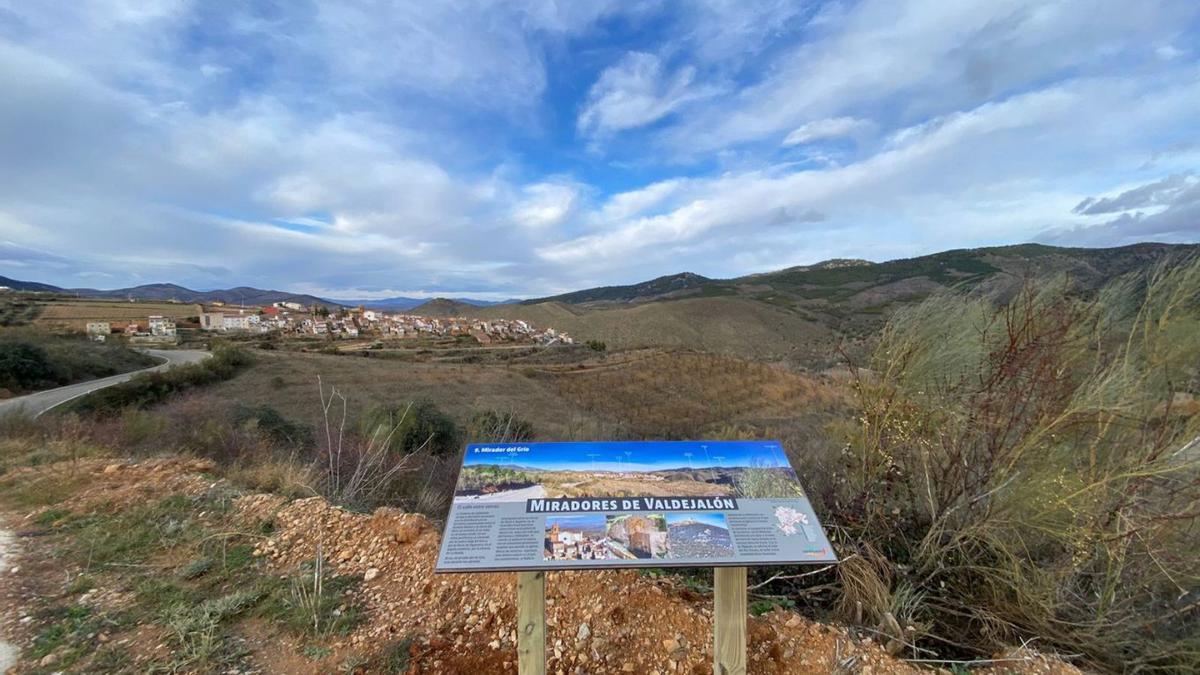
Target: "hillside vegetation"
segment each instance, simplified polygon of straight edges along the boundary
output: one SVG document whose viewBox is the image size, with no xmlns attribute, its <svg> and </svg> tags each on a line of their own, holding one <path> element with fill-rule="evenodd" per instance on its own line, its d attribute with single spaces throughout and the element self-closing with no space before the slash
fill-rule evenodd
<svg viewBox="0 0 1200 675">
<path fill-rule="evenodd" d="M 858 418 L 847 423 L 844 455 L 830 459 L 831 476 L 817 484 L 843 553 L 838 604 L 843 612 L 892 613 L 920 647 L 943 650 L 949 645 L 978 653 L 1021 636 L 1082 654 L 1104 670 L 1197 672 L 1200 660 L 1200 402 L 1200 262 L 1157 269 L 1150 279 L 1122 278 L 1085 301 L 1066 282 L 1025 289 L 1004 309 L 965 295 L 938 296 L 890 322 L 870 363 L 871 372 L 857 379 Z"/>
<path fill-rule="evenodd" d="M 762 302 L 733 297 L 704 297 L 590 310 L 555 302 L 527 305 L 502 305 L 471 310 L 469 316 L 516 318 L 566 331 L 577 339 L 601 340 L 611 348 L 625 349 L 652 346 L 683 347 L 765 360 L 786 360 L 798 363 L 830 363 L 837 359 L 834 351 L 837 341 L 832 328 L 811 315 Z"/>
<path fill-rule="evenodd" d="M 0 391 L 13 395 L 80 382 L 148 367 L 158 363 L 157 359 L 119 344 L 96 343 L 79 336 L 62 336 L 27 328 L 0 328 Z"/>
<path fill-rule="evenodd" d="M 840 361 L 839 350 L 857 358 L 864 356 L 890 315 L 945 290 L 956 289 L 1001 303 L 1011 299 L 1027 281 L 1068 276 L 1075 292 L 1089 294 L 1123 274 L 1142 273 L 1158 264 L 1180 261 L 1200 250 L 1200 245 L 1141 244 L 1113 249 L 1064 248 L 1029 244 L 1014 246 L 949 251 L 922 257 L 878 263 L 842 260 L 723 280 L 684 273 L 633 285 L 596 288 L 515 304 L 481 308 L 439 301 L 412 311 L 416 313 L 523 319 L 534 324 L 564 330 L 579 339 L 598 339 L 612 347 L 677 346 L 781 362 L 819 371 Z"/>
</svg>

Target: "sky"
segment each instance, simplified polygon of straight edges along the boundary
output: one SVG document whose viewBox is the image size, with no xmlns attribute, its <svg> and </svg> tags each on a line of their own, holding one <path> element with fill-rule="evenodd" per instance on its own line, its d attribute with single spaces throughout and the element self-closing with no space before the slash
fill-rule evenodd
<svg viewBox="0 0 1200 675">
<path fill-rule="evenodd" d="M 791 467 L 778 442 L 752 441 L 646 441 L 642 442 L 571 442 L 471 445 L 464 456 L 464 466 L 496 464 L 565 471 L 653 471 L 686 468 L 731 467 Z M 513 452 L 480 451 L 479 448 L 490 449 L 513 447 Z"/>
<path fill-rule="evenodd" d="M 688 271 L 722 279 L 844 256 L 880 261 L 956 248 L 1034 241 L 1059 245 L 1114 246 L 1140 241 L 1196 242 L 1200 234 L 1200 4 L 1193 0 L 1027 2 L 1020 0 L 703 1 L 521 0 L 386 1 L 0 0 L 0 275 L 73 287 L 111 288 L 170 281 L 201 290 L 246 285 L 341 298 L 453 295 L 490 299 L 537 296 Z"/>
</svg>

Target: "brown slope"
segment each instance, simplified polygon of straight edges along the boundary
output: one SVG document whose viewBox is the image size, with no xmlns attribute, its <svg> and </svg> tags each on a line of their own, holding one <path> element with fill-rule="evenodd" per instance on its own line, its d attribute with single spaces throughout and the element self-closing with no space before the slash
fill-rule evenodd
<svg viewBox="0 0 1200 675">
<path fill-rule="evenodd" d="M 811 357 L 830 353 L 834 342 L 833 333 L 828 327 L 797 312 L 747 298 L 731 296 L 692 298 L 598 309 L 586 309 L 557 302 L 528 305 L 501 305 L 470 310 L 470 316 L 521 319 L 537 325 L 567 332 L 578 340 L 601 340 L 611 348 L 629 348 L 649 346 L 688 347 L 723 354 L 732 354 L 767 359 L 807 360 Z"/>
</svg>

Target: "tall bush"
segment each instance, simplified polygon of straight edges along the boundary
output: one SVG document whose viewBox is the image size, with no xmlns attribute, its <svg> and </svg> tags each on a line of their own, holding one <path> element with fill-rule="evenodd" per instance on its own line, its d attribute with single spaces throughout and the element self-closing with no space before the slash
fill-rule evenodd
<svg viewBox="0 0 1200 675">
<path fill-rule="evenodd" d="M 849 429 L 840 467 L 822 494 L 843 553 L 840 606 L 846 615 L 905 627 L 904 640 L 925 656 L 957 652 L 984 654 L 1027 637 L 1085 657 L 1095 665 L 1112 670 L 1162 669 L 1193 672 L 1200 667 L 1200 448 L 1200 408 L 1182 392 L 1200 368 L 1200 261 L 1118 281 L 1090 300 L 1081 299 L 1066 280 L 1027 289 L 1001 310 L 984 300 L 956 294 L 940 295 L 889 322 L 868 368 L 856 372 L 858 419 Z"/>
</svg>

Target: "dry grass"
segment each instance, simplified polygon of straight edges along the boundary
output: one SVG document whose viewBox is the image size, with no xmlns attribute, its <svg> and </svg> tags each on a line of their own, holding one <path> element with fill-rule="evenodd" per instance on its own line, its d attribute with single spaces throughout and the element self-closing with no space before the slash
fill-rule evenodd
<svg viewBox="0 0 1200 675">
<path fill-rule="evenodd" d="M 837 337 L 830 327 L 804 314 L 768 303 L 741 297 L 701 297 L 604 309 L 586 309 L 557 302 L 528 305 L 508 305 L 470 310 L 472 316 L 516 318 L 566 331 L 577 339 L 595 339 L 605 342 L 610 349 L 638 348 L 647 346 L 693 348 L 715 353 L 807 364 L 828 364 L 836 361 Z"/>
<path fill-rule="evenodd" d="M 1195 387 L 1200 359 L 1200 263 L 1160 270 L 1152 279 L 1126 279 L 1106 288 L 1096 301 L 1080 301 L 1065 282 L 1028 290 L 999 312 L 984 302 L 949 295 L 936 298 L 890 323 L 872 363 L 872 376 L 858 379 L 859 421 L 850 428 L 839 471 L 826 479 L 825 506 L 844 549 L 872 562 L 843 567 L 840 609 L 874 619 L 904 608 L 924 649 L 979 654 L 1031 637 L 1067 652 L 1081 652 L 1096 666 L 1110 670 L 1158 669 L 1190 673 L 1200 666 L 1200 453 L 1188 449 L 1200 434 L 1200 414 L 1173 404 L 1181 392 Z"/>
<path fill-rule="evenodd" d="M 88 321 L 122 321 L 139 320 L 143 322 L 151 315 L 161 315 L 179 320 L 199 314 L 199 305 L 187 303 L 149 302 L 127 302 L 107 300 L 80 300 L 54 300 L 45 304 L 35 322 L 42 325 L 64 326 L 77 329 L 83 329 Z"/>
<path fill-rule="evenodd" d="M 845 403 L 842 389 L 819 380 L 753 361 L 696 352 L 656 352 L 646 357 L 618 366 L 563 372 L 554 376 L 553 383 L 563 397 L 590 411 L 622 425 L 630 436 L 666 437 L 730 435 L 730 425 L 753 423 L 760 427 L 778 424 L 794 416 L 797 409 L 803 408 L 809 413 L 834 410 Z"/>
<path fill-rule="evenodd" d="M 394 360 L 301 353 L 256 352 L 256 362 L 232 381 L 210 387 L 200 394 L 203 404 L 219 408 L 235 402 L 248 406 L 269 405 L 288 418 L 316 426 L 323 417 L 316 383 L 318 376 L 329 386 L 334 386 L 348 399 L 349 427 L 357 427 L 359 416 L 380 405 L 402 405 L 417 401 L 432 401 L 465 429 L 479 410 L 499 410 L 516 414 L 530 423 L 540 439 L 571 439 L 572 429 L 587 427 L 591 415 L 561 398 L 543 382 L 527 376 L 518 368 L 469 364 L 413 363 Z"/>
</svg>

